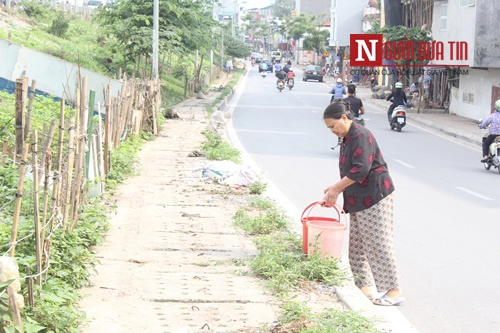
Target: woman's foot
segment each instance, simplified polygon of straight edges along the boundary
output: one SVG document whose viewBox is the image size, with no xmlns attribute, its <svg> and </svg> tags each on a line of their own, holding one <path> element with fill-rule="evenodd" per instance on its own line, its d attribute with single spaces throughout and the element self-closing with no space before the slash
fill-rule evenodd
<svg viewBox="0 0 500 333">
<path fill-rule="evenodd" d="M 374 298 L 376 293 L 377 293 L 376 289 L 372 286 L 363 286 L 365 287 L 361 287 L 360 289 L 367 298 L 371 300 Z"/>
<path fill-rule="evenodd" d="M 402 304 L 405 300 L 401 295 L 402 294 L 402 290 L 398 288 L 397 288 L 389 290 L 385 295 L 384 295 L 373 300 L 373 304 L 377 305 L 388 306 L 398 305 Z"/>
</svg>

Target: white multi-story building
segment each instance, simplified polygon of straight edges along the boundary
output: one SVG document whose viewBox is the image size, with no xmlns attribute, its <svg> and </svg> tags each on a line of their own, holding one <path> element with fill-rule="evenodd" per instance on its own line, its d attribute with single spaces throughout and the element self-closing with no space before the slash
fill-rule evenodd
<svg viewBox="0 0 500 333">
<path fill-rule="evenodd" d="M 459 83 L 448 81 L 451 88 L 451 95 L 449 111 L 458 115 L 472 119 L 485 118 L 492 112 L 494 102 L 500 98 L 500 54 L 499 50 L 500 40 L 498 33 L 500 29 L 500 13 L 498 9 L 498 1 L 464 0 L 439 0 L 434 3 L 432 30 L 432 38 L 436 41 L 441 41 L 445 44 L 446 58 L 442 60 L 433 60 L 432 64 L 453 65 L 468 65 L 470 68 L 463 68 L 464 71 L 468 70 L 467 74 L 460 75 Z M 460 44 L 461 57 L 457 57 L 456 51 L 452 60 L 450 54 L 450 45 L 454 46 L 456 42 L 466 42 Z"/>
<path fill-rule="evenodd" d="M 331 5 L 330 9 L 331 19 L 330 42 L 330 47 L 337 46 L 344 47 L 349 46 L 350 40 L 350 34 L 359 34 L 363 32 L 363 24 L 364 10 L 368 7 L 367 0 L 351 0 L 347 1 L 343 0 L 331 0 Z"/>
</svg>

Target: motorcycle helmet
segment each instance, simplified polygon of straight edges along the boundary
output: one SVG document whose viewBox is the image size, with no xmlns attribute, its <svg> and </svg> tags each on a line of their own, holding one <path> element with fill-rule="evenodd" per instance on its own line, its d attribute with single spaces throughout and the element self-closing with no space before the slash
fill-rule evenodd
<svg viewBox="0 0 500 333">
<path fill-rule="evenodd" d="M 336 82 L 338 83 L 342 83 L 342 79 L 340 78 L 338 78 Z"/>
<path fill-rule="evenodd" d="M 396 82 L 395 84 L 395 88 L 402 88 L 403 86 L 404 85 L 400 82 Z"/>
<path fill-rule="evenodd" d="M 500 99 L 496 101 L 495 104 L 495 110 L 498 112 L 500 112 Z"/>
</svg>

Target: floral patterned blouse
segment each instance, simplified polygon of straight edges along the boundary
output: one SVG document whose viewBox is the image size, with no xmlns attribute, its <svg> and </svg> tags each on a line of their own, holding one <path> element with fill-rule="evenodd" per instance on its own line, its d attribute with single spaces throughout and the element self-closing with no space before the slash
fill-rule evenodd
<svg viewBox="0 0 500 333">
<path fill-rule="evenodd" d="M 353 122 L 341 145 L 339 161 L 339 166 L 341 178 L 345 176 L 356 182 L 343 190 L 344 212 L 355 212 L 364 210 L 369 208 L 377 203 L 394 191 L 394 186 L 381 152 L 375 138 L 371 132 L 363 126 Z"/>
</svg>

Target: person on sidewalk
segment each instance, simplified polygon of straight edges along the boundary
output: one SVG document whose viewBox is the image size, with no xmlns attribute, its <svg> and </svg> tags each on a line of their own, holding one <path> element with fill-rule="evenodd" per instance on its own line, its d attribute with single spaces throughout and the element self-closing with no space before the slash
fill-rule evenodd
<svg viewBox="0 0 500 333">
<path fill-rule="evenodd" d="M 230 74 L 231 73 L 233 68 L 233 64 L 231 59 L 228 59 L 226 63 L 226 69 L 228 74 Z"/>
<path fill-rule="evenodd" d="M 353 84 L 349 84 L 348 87 L 347 91 L 348 97 L 343 100 L 347 101 L 349 103 L 349 107 L 354 114 L 355 119 L 361 115 L 365 114 L 365 112 L 363 104 L 361 100 L 355 96 L 356 94 L 356 86 Z"/>
<path fill-rule="evenodd" d="M 345 94 L 346 94 L 346 90 L 343 84 L 342 83 L 342 79 L 340 78 L 338 78 L 336 82 L 337 82 L 335 86 L 331 89 L 329 93 L 333 95 L 330 102 L 331 103 L 336 99 L 342 99 Z"/>
<path fill-rule="evenodd" d="M 399 106 L 400 105 L 405 105 L 407 102 L 407 97 L 403 89 L 403 84 L 400 82 L 396 82 L 395 85 L 395 90 L 392 91 L 390 95 L 385 99 L 388 101 L 392 100 L 392 103 L 389 108 L 387 114 L 389 123 L 391 123 L 392 113 L 395 107 Z"/>
<path fill-rule="evenodd" d="M 339 100 L 328 105 L 324 112 L 323 119 L 328 129 L 342 140 L 339 159 L 340 180 L 324 189 L 324 198 L 318 202 L 326 206 L 334 205 L 337 201 L 339 194 L 343 193 L 344 211 L 350 214 L 349 259 L 356 286 L 376 305 L 388 306 L 401 304 L 404 300 L 401 296 L 402 291 L 400 286 L 393 244 L 393 198 L 394 184 L 388 172 L 388 168 L 375 138 L 369 130 L 353 121 L 353 114 L 347 102 Z M 376 290 L 385 293 L 380 297 L 375 297 Z"/>
<path fill-rule="evenodd" d="M 487 162 L 489 153 L 489 147 L 496 137 L 500 135 L 500 99 L 495 102 L 495 109 L 493 113 L 484 121 L 478 126 L 482 129 L 486 129 L 489 125 L 489 135 L 483 140 L 482 144 L 483 158 L 481 161 L 483 163 Z"/>
</svg>

